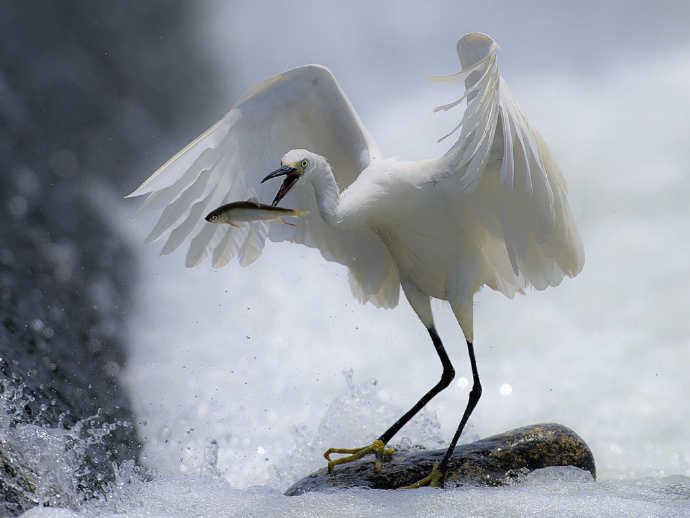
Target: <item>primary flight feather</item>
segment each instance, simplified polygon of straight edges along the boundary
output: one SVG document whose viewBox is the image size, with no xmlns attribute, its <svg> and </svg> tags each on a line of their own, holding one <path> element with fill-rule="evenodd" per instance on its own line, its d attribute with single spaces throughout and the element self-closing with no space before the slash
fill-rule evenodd
<svg viewBox="0 0 690 518">
<path fill-rule="evenodd" d="M 544 140 L 528 122 L 497 69 L 498 46 L 489 36 L 476 33 L 464 36 L 456 47 L 463 69 L 453 76 L 430 78 L 436 82 L 464 84 L 461 98 L 436 110 L 452 110 L 466 102 L 466 109 L 457 126 L 445 138 L 458 137 L 443 157 L 415 162 L 385 160 L 330 71 L 321 65 L 309 65 L 292 69 L 266 80 L 244 94 L 228 114 L 159 169 L 129 196 L 148 194 L 143 206 L 163 211 L 147 242 L 165 238 L 164 255 L 186 244 L 188 266 L 196 266 L 210 254 L 214 268 L 222 266 L 236 255 L 243 266 L 259 258 L 266 239 L 291 241 L 319 249 L 324 258 L 348 266 L 352 291 L 360 301 L 393 308 L 398 302 L 400 286 L 430 335 L 444 368 L 442 379 L 373 445 L 361 449 L 328 451 L 353 453 L 350 457 L 329 462 L 330 467 L 366 453 L 389 453 L 383 447 L 404 424 L 453 379 L 454 371 L 435 328 L 429 298 L 448 300 L 464 334 L 472 366 L 474 383 L 463 419 L 440 466 L 425 483 L 441 483 L 447 461 L 481 393 L 473 346 L 473 295 L 484 285 L 511 297 L 529 287 L 541 290 L 579 274 L 584 264 L 583 247 L 568 204 L 564 178 Z M 206 223 L 204 215 L 222 205 L 251 198 L 288 204 L 304 212 L 304 222 L 299 226 L 271 225 L 263 219 L 236 227 Z M 277 193 L 273 178 L 285 179 Z"/>
</svg>

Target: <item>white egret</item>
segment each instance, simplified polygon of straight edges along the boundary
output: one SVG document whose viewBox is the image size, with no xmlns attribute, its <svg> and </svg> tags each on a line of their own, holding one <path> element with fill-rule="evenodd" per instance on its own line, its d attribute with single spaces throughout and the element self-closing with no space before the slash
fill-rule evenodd
<svg viewBox="0 0 690 518">
<path fill-rule="evenodd" d="M 443 460 L 423 482 L 441 486 L 448 460 L 482 392 L 473 347 L 473 295 L 485 285 L 511 298 L 529 287 L 539 290 L 558 285 L 566 275 L 572 277 L 582 271 L 584 251 L 567 201 L 565 181 L 546 143 L 525 118 L 497 69 L 497 44 L 485 34 L 466 34 L 456 46 L 463 69 L 453 76 L 429 78 L 440 83 L 465 83 L 464 96 L 436 110 L 449 110 L 466 101 L 464 115 L 451 134 L 459 133 L 455 142 L 443 157 L 411 163 L 384 159 L 330 71 L 323 66 L 309 65 L 292 69 L 268 79 L 245 93 L 223 118 L 166 163 L 129 196 L 148 195 L 143 206 L 164 210 L 146 242 L 168 236 L 161 253 L 167 254 L 188 243 L 186 266 L 196 266 L 211 253 L 213 266 L 220 267 L 237 255 L 242 266 L 258 259 L 267 237 L 273 241 L 287 240 L 318 248 L 326 260 L 340 262 L 349 268 L 351 289 L 360 301 L 391 309 L 398 303 L 400 286 L 429 333 L 443 368 L 441 380 L 369 447 L 330 450 L 325 454 L 349 452 L 350 456 L 329 462 L 329 467 L 375 452 L 377 470 L 386 444 L 413 416 L 454 379 L 454 370 L 435 327 L 430 298 L 448 300 L 466 340 L 474 380 L 468 403 Z M 238 228 L 207 223 L 203 215 L 224 203 L 251 198 L 270 199 L 266 179 L 285 177 L 272 205 L 286 198 L 296 208 L 310 211 L 300 227 L 291 227 L 255 220 Z M 266 175 L 280 159 L 282 167 Z"/>
</svg>

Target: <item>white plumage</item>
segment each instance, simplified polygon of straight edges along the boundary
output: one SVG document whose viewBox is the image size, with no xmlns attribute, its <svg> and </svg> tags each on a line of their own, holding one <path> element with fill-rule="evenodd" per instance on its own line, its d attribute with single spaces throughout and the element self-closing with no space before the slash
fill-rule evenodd
<svg viewBox="0 0 690 518">
<path fill-rule="evenodd" d="M 211 254 L 214 268 L 222 266 L 237 255 L 242 266 L 259 258 L 267 237 L 273 241 L 289 240 L 319 249 L 325 259 L 347 265 L 353 291 L 358 300 L 389 308 L 397 304 L 401 284 L 410 303 L 430 332 L 434 326 L 429 297 L 448 299 L 469 344 L 473 341 L 472 298 L 484 284 L 510 297 L 531 286 L 538 290 L 558 285 L 564 277 L 578 275 L 584 264 L 583 248 L 567 201 L 564 177 L 541 136 L 530 126 L 497 69 L 497 44 L 486 35 L 474 33 L 463 37 L 456 45 L 463 69 L 453 76 L 430 78 L 442 83 L 464 83 L 465 90 L 460 99 L 436 110 L 449 110 L 468 103 L 461 121 L 447 137 L 458 136 L 444 157 L 416 162 L 385 161 L 330 71 L 318 64 L 298 67 L 268 79 L 244 94 L 226 116 L 160 168 L 130 196 L 148 195 L 143 206 L 164 211 L 146 242 L 164 238 L 163 255 L 188 244 L 186 265 L 195 266 Z M 307 161 L 285 205 L 311 212 L 301 226 L 294 228 L 257 221 L 238 228 L 205 223 L 204 215 L 222 204 L 254 197 L 265 203 L 274 197 L 275 183 L 260 181 L 282 161 L 286 167 Z"/>
<path fill-rule="evenodd" d="M 326 259 L 348 266 L 354 295 L 362 302 L 370 301 L 378 306 L 395 307 L 399 294 L 398 268 L 414 262 L 399 251 L 395 262 L 383 242 L 370 230 L 372 222 L 345 231 L 330 228 L 319 215 L 314 197 L 306 186 L 293 190 L 286 205 L 311 211 L 305 224 L 293 229 L 258 220 L 240 229 L 207 224 L 202 216 L 224 203 L 256 197 L 263 202 L 273 197 L 275 187 L 259 183 L 288 150 L 302 148 L 327 158 L 343 199 L 368 211 L 379 221 L 387 213 L 390 219 L 386 224 L 404 238 L 414 234 L 408 229 L 421 227 L 432 241 L 419 240 L 414 246 L 430 249 L 426 253 L 443 257 L 445 271 L 428 268 L 416 275 L 426 278 L 418 284 L 435 285 L 427 294 L 447 300 L 447 290 L 425 277 L 457 276 L 447 281 L 470 285 L 455 287 L 469 296 L 485 284 L 511 297 L 530 285 L 539 290 L 558 285 L 565 275 L 574 276 L 582 269 L 585 254 L 567 202 L 565 181 L 545 142 L 526 120 L 515 99 L 498 72 L 496 43 L 486 35 L 471 34 L 458 41 L 457 51 L 464 69 L 454 76 L 429 79 L 440 82 L 466 83 L 466 91 L 458 101 L 436 109 L 453 109 L 467 99 L 467 108 L 455 131 L 461 134 L 443 158 L 409 163 L 382 160 L 378 148 L 329 70 L 316 64 L 299 67 L 270 78 L 245 93 L 227 115 L 162 166 L 130 196 L 149 195 L 141 208 L 165 209 L 146 242 L 167 238 L 161 254 L 168 254 L 188 243 L 186 265 L 196 266 L 211 253 L 214 267 L 221 267 L 238 254 L 241 266 L 249 264 L 259 257 L 267 237 L 274 241 L 288 240 L 318 248 Z"/>
</svg>

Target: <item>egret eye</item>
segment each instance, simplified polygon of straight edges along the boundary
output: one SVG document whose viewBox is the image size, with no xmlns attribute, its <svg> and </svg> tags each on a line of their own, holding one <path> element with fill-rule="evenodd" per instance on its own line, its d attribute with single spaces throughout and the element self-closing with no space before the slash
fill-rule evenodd
<svg viewBox="0 0 690 518">
<path fill-rule="evenodd" d="M 306 168 L 308 163 L 307 159 L 305 159 L 301 162 L 301 166 L 303 170 L 304 169 Z"/>
</svg>

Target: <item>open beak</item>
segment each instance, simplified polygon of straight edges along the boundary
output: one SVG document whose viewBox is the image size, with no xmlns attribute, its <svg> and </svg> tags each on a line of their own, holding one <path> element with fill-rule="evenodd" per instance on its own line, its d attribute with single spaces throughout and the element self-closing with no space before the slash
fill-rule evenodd
<svg viewBox="0 0 690 518">
<path fill-rule="evenodd" d="M 295 167 L 288 165 L 283 165 L 283 166 L 267 175 L 261 182 L 262 183 L 270 179 L 282 176 L 286 177 L 272 203 L 272 206 L 276 206 L 292 189 L 301 176 L 301 174 Z"/>
</svg>

